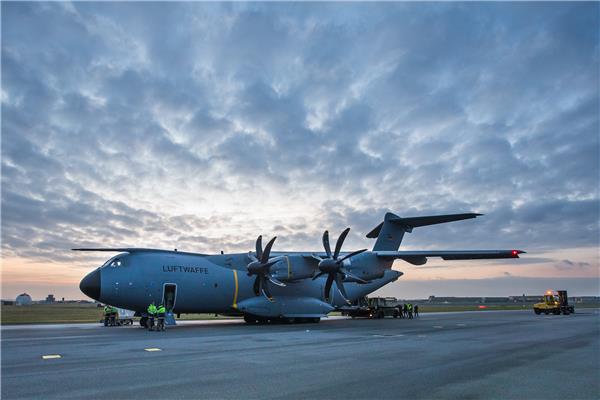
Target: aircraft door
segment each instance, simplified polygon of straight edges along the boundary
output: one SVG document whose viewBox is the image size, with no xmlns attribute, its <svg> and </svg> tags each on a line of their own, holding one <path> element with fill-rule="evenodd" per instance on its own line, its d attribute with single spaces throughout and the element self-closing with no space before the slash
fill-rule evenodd
<svg viewBox="0 0 600 400">
<path fill-rule="evenodd" d="M 167 311 L 168 312 L 172 311 L 175 305 L 176 297 L 176 292 L 177 286 L 176 284 L 166 283 L 168 284 L 164 284 L 163 291 L 163 303 Z"/>
</svg>

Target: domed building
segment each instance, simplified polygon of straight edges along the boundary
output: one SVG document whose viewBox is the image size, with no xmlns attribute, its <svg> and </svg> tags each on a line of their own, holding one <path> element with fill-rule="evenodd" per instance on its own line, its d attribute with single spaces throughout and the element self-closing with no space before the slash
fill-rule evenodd
<svg viewBox="0 0 600 400">
<path fill-rule="evenodd" d="M 32 303 L 32 301 L 31 296 L 26 293 L 25 293 L 18 295 L 15 301 L 15 305 L 20 306 L 27 305 L 31 305 Z"/>
</svg>

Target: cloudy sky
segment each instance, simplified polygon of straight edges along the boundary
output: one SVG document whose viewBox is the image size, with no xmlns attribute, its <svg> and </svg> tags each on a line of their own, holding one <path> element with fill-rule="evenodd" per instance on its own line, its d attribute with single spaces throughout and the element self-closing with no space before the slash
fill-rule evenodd
<svg viewBox="0 0 600 400">
<path fill-rule="evenodd" d="M 277 235 L 276 250 L 319 250 L 322 231 L 352 227 L 346 250 L 373 246 L 365 236 L 390 211 L 406 216 L 478 211 L 487 215 L 474 220 L 417 229 L 405 238 L 403 249 L 460 249 L 519 248 L 529 252 L 520 261 L 445 262 L 434 259 L 421 268 L 398 261 L 394 267 L 406 275 L 382 292 L 399 296 L 536 294 L 548 288 L 565 288 L 575 295 L 599 293 L 599 3 L 441 3 L 311 3 L 307 4 L 259 3 L 2 3 L 2 298 L 10 298 L 26 290 L 37 299 L 53 292 L 57 297 L 82 298 L 77 282 L 105 257 L 97 254 L 74 254 L 68 249 L 78 246 L 125 246 L 171 248 L 196 252 L 249 251 L 257 235 Z"/>
</svg>

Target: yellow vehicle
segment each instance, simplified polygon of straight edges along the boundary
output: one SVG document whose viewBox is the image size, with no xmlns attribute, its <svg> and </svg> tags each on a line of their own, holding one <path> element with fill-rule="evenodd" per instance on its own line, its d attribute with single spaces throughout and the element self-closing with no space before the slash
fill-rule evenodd
<svg viewBox="0 0 600 400">
<path fill-rule="evenodd" d="M 558 296 L 555 296 L 552 291 L 548 290 L 542 299 L 542 302 L 534 304 L 533 306 L 535 314 L 539 315 L 539 314 L 543 313 L 547 315 L 551 313 L 557 315 L 564 314 L 562 315 L 567 315 L 575 312 L 574 307 L 568 304 L 567 290 L 561 290 L 557 291 Z"/>
</svg>

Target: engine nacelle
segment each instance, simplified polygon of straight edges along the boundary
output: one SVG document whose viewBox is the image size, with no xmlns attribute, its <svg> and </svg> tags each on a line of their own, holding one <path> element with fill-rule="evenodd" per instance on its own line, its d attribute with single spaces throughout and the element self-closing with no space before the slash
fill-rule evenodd
<svg viewBox="0 0 600 400">
<path fill-rule="evenodd" d="M 312 278 L 316 270 L 316 264 L 315 262 L 300 255 L 289 255 L 282 257 L 284 258 L 272 266 L 270 270 L 273 277 L 283 282 L 293 281 L 303 279 Z"/>
<path fill-rule="evenodd" d="M 283 282 L 293 281 L 312 278 L 314 274 L 319 272 L 317 265 L 319 264 L 313 259 L 300 255 L 287 255 L 271 267 L 271 274 L 277 279 Z M 355 276 L 365 281 L 369 281 L 383 277 L 387 266 L 374 254 L 370 253 L 363 253 L 344 261 L 342 267 Z M 353 282 L 357 280 L 350 277 L 346 277 L 345 282 Z"/>
<path fill-rule="evenodd" d="M 349 272 L 355 276 L 366 281 L 382 278 L 387 268 L 383 265 L 375 254 L 367 252 L 367 253 L 360 254 L 344 262 L 344 268 Z M 349 282 L 356 281 L 348 276 L 345 281 Z M 349 260 L 350 262 L 346 264 Z"/>
</svg>

